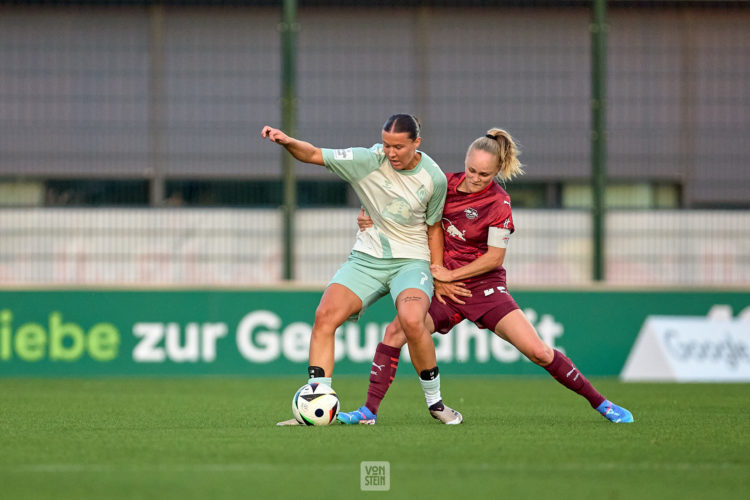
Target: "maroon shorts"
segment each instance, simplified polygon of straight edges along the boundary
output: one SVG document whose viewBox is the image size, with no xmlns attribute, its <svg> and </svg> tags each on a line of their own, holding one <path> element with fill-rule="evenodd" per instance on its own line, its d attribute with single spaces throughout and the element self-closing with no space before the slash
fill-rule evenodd
<svg viewBox="0 0 750 500">
<path fill-rule="evenodd" d="M 462 298 L 467 304 L 458 304 L 446 297 L 447 304 L 440 303 L 437 299 L 433 298 L 428 312 L 432 318 L 437 332 L 445 334 L 464 319 L 468 319 L 481 328 L 492 330 L 502 318 L 515 309 L 520 309 L 506 289 L 503 281 L 489 279 L 467 284 L 467 288 L 472 291 L 472 297 Z"/>
</svg>

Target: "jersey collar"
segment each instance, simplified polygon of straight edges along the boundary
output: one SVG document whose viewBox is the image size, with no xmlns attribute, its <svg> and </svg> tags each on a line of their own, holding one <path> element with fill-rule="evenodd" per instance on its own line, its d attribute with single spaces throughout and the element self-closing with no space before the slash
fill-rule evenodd
<svg viewBox="0 0 750 500">
<path fill-rule="evenodd" d="M 466 173 L 465 172 L 460 176 L 458 181 L 453 188 L 453 192 L 456 194 L 462 194 L 460 195 L 471 197 L 480 195 L 484 193 L 490 189 L 495 181 L 490 182 L 484 189 L 480 191 L 475 193 L 471 193 L 459 192 L 457 188 L 466 177 Z"/>
</svg>

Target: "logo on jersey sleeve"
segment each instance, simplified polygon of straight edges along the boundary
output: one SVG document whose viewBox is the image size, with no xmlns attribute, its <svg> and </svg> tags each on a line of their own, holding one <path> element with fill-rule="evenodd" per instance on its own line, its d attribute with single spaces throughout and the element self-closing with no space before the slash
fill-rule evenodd
<svg viewBox="0 0 750 500">
<path fill-rule="evenodd" d="M 478 213 L 476 209 L 469 207 L 464 210 L 467 219 L 472 220 L 478 217 Z"/>
<path fill-rule="evenodd" d="M 503 228 L 509 228 L 510 222 L 510 218 L 506 218 L 504 222 L 503 223 Z"/>
<path fill-rule="evenodd" d="M 335 160 L 353 160 L 353 152 L 351 148 L 346 149 L 337 149 L 333 151 L 333 156 Z"/>
<path fill-rule="evenodd" d="M 443 218 L 442 221 L 447 221 L 447 228 L 446 226 L 446 222 L 441 223 L 444 231 L 449 235 L 453 237 L 461 240 L 466 241 L 464 236 L 465 232 L 460 230 L 454 225 L 452 223 L 449 218 Z"/>
</svg>

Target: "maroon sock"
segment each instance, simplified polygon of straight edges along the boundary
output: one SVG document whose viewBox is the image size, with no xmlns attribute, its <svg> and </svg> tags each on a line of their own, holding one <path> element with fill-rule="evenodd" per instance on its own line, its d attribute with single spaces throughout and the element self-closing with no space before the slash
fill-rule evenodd
<svg viewBox="0 0 750 500">
<path fill-rule="evenodd" d="M 563 354 L 558 350 L 554 350 L 554 357 L 552 362 L 548 366 L 544 367 L 558 382 L 587 399 L 591 406 L 596 409 L 605 399 L 579 371 L 568 357 Z"/>
<path fill-rule="evenodd" d="M 373 414 L 377 414 L 380 405 L 385 395 L 395 376 L 398 364 L 400 353 L 400 349 L 382 343 L 378 343 L 371 367 L 370 382 L 365 405 Z"/>
</svg>

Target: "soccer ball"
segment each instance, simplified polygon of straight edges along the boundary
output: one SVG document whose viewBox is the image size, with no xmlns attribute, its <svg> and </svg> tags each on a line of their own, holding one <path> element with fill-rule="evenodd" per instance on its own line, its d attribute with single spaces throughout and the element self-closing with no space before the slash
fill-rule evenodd
<svg viewBox="0 0 750 500">
<path fill-rule="evenodd" d="M 331 387 L 325 384 L 312 382 L 305 385 L 298 389 L 293 398 L 292 403 L 292 409 L 295 419 L 299 422 L 306 425 L 323 426 L 331 424 L 335 419 L 338 413 L 340 405 L 337 395 Z"/>
</svg>

